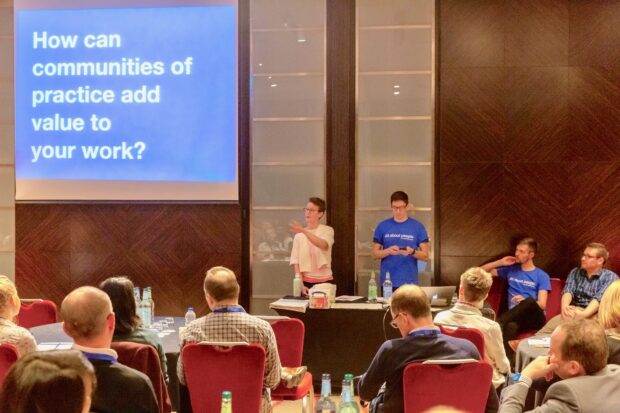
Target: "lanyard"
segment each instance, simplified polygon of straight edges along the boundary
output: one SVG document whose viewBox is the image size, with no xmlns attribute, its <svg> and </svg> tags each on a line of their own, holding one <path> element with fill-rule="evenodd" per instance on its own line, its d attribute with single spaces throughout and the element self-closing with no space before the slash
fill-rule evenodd
<svg viewBox="0 0 620 413">
<path fill-rule="evenodd" d="M 111 355 L 96 353 L 83 352 L 84 356 L 89 360 L 97 360 L 108 361 L 112 363 L 113 363 L 117 361 L 115 357 Z"/>
<path fill-rule="evenodd" d="M 246 311 L 240 306 L 226 306 L 224 307 L 218 307 L 213 310 L 214 313 L 242 313 Z"/>
<path fill-rule="evenodd" d="M 421 337 L 425 336 L 432 337 L 436 337 L 442 333 L 438 330 L 433 329 L 430 329 L 426 330 L 420 330 L 414 331 L 408 334 L 411 337 Z"/>
</svg>

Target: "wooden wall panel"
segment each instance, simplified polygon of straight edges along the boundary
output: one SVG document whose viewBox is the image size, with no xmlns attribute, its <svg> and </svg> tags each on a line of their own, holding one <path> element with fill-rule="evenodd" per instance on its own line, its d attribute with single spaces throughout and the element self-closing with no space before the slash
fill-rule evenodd
<svg viewBox="0 0 620 413">
<path fill-rule="evenodd" d="M 216 265 L 227 266 L 237 273 L 241 274 L 241 215 L 239 205 L 103 204 L 20 204 L 16 210 L 16 281 L 21 296 L 50 298 L 58 304 L 67 293 L 80 285 L 96 285 L 107 277 L 115 275 L 129 275 L 137 286 L 152 285 L 157 314 L 183 315 L 187 306 L 193 305 L 199 313 L 206 313 L 206 305 L 202 289 L 205 270 Z"/>
<path fill-rule="evenodd" d="M 437 133 L 439 164 L 437 206 L 439 210 L 440 246 L 440 283 L 457 283 L 459 273 L 469 267 L 511 253 L 517 240 L 524 236 L 534 236 L 542 245 L 536 262 L 553 276 L 565 277 L 570 269 L 578 264 L 584 244 L 595 241 L 606 243 L 611 253 L 609 268 L 620 272 L 620 234 L 617 230 L 620 217 L 620 108 L 620 52 L 617 45 L 620 40 L 620 1 L 585 2 L 576 0 L 474 1 L 447 0 L 439 2 L 438 25 L 440 29 L 438 94 L 440 106 Z"/>
</svg>

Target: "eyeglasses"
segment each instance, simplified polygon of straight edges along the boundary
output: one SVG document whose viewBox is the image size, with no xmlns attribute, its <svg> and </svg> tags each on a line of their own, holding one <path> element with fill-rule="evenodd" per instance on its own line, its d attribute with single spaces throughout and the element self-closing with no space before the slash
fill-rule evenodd
<svg viewBox="0 0 620 413">
<path fill-rule="evenodd" d="M 407 206 L 408 205 L 400 206 L 396 206 L 392 205 L 391 208 L 393 211 L 406 210 Z"/>
<path fill-rule="evenodd" d="M 304 211 L 307 212 L 319 212 L 319 210 L 317 209 L 308 208 L 304 208 Z"/>
<path fill-rule="evenodd" d="M 390 326 L 396 329 L 398 329 L 398 326 L 396 322 L 397 318 L 403 313 L 398 313 L 390 322 Z"/>
<path fill-rule="evenodd" d="M 587 254 L 583 253 L 585 254 L 582 254 L 582 257 L 584 257 L 588 259 L 596 259 L 600 257 L 594 256 Z"/>
</svg>

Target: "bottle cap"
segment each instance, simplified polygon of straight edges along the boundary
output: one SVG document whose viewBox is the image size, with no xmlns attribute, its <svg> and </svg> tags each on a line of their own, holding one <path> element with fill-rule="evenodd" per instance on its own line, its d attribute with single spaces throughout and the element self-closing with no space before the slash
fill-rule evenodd
<svg viewBox="0 0 620 413">
<path fill-rule="evenodd" d="M 375 273 L 373 270 L 371 273 L 371 279 L 375 279 Z"/>
<path fill-rule="evenodd" d="M 189 306 L 191 307 L 188 307 L 188 311 L 193 311 L 193 307 Z"/>
<path fill-rule="evenodd" d="M 353 380 L 353 376 L 354 378 L 353 374 L 348 373 L 344 375 L 344 379 L 347 380 Z"/>
<path fill-rule="evenodd" d="M 224 391 L 222 394 L 222 399 L 225 399 L 230 400 L 232 397 L 232 393 L 229 391 Z"/>
</svg>

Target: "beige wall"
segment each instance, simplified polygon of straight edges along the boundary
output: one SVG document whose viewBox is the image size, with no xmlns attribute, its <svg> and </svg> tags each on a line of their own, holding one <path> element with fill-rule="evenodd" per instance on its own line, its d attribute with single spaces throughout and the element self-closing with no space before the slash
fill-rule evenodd
<svg viewBox="0 0 620 413">
<path fill-rule="evenodd" d="M 5 274 L 13 278 L 15 273 L 15 221 L 14 178 L 15 173 L 14 162 L 14 137 L 13 60 L 13 1 L 0 0 L 0 274 Z"/>
</svg>

